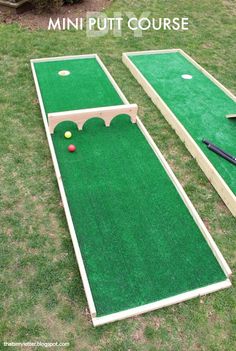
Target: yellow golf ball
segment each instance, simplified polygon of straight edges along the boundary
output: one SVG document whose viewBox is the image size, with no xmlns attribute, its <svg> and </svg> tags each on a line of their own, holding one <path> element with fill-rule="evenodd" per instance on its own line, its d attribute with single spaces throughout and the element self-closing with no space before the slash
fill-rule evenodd
<svg viewBox="0 0 236 351">
<path fill-rule="evenodd" d="M 70 131 L 66 131 L 64 135 L 66 139 L 67 138 L 68 139 L 72 137 L 72 133 Z"/>
</svg>

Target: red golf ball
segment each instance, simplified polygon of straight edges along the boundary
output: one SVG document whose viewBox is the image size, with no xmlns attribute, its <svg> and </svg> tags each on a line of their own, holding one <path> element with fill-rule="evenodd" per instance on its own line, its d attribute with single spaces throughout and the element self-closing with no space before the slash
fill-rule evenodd
<svg viewBox="0 0 236 351">
<path fill-rule="evenodd" d="M 72 144 L 68 146 L 68 150 L 71 152 L 74 152 L 76 149 L 75 145 Z"/>
</svg>

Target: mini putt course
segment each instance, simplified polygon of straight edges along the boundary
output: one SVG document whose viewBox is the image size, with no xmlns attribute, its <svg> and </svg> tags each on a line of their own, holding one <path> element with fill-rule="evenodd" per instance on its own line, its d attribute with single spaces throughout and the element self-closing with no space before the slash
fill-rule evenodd
<svg viewBox="0 0 236 351">
<path fill-rule="evenodd" d="M 80 56 L 32 60 L 31 64 L 44 123 L 58 183 L 72 240 L 92 319 L 95 326 L 143 313 L 231 286 L 229 277 L 231 271 L 193 206 L 178 181 L 137 115 L 137 105 L 130 105 L 97 55 Z M 74 145 L 75 149 L 68 150 L 69 145 Z"/>
<path fill-rule="evenodd" d="M 236 167 L 235 163 L 236 151 L 236 97 L 190 57 L 180 49 L 173 49 L 171 50 L 161 50 L 127 53 L 123 54 L 123 61 L 156 105 L 184 143 L 192 155 L 197 161 L 234 216 L 236 216 Z M 215 146 L 224 153 L 216 153 L 214 148 L 208 147 L 202 142 L 203 138 L 208 140 Z M 231 156 L 231 160 L 227 155 Z"/>
</svg>

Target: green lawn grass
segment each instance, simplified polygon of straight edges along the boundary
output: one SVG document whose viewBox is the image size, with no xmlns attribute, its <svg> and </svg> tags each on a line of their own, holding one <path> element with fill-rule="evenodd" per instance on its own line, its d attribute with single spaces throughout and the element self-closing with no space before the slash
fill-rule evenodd
<svg viewBox="0 0 236 351">
<path fill-rule="evenodd" d="M 0 103 L 1 129 L 0 150 L 1 154 L 0 177 L 1 181 L 0 224 L 1 237 L 0 268 L 1 293 L 0 306 L 1 323 L 0 328 L 0 341 L 49 341 L 70 342 L 69 350 L 104 350 L 110 351 L 125 350 L 168 350 L 234 350 L 236 342 L 236 291 L 234 287 L 217 293 L 144 315 L 95 329 L 91 325 L 81 281 L 60 198 L 40 113 L 29 63 L 30 58 L 87 53 L 98 53 L 129 100 L 140 105 L 140 116 L 196 207 L 233 271 L 236 265 L 235 247 L 236 243 L 236 222 L 184 146 L 120 60 L 122 52 L 127 51 L 180 47 L 184 50 L 232 91 L 236 93 L 235 50 L 235 24 L 236 4 L 229 0 L 205 0 L 194 2 L 188 0 L 174 1 L 155 0 L 126 1 L 116 0 L 106 12 L 111 14 L 115 11 L 133 10 L 138 15 L 142 9 L 151 10 L 151 17 L 172 16 L 190 16 L 190 30 L 185 32 L 146 32 L 142 38 L 134 38 L 131 32 L 125 30 L 122 37 L 115 38 L 111 35 L 89 40 L 83 32 L 50 32 L 42 30 L 33 31 L 14 25 L 0 25 L 1 46 L 0 51 Z"/>
</svg>

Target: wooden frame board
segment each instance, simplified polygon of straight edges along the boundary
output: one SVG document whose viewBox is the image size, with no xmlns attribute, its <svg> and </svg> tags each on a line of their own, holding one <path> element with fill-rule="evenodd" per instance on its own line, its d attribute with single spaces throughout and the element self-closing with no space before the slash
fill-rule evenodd
<svg viewBox="0 0 236 351">
<path fill-rule="evenodd" d="M 137 124 L 156 156 L 159 160 L 189 211 L 216 258 L 219 264 L 227 277 L 225 281 L 217 283 L 168 298 L 149 304 L 130 309 L 116 313 L 100 317 L 96 317 L 96 310 L 93 298 L 79 245 L 76 235 L 62 180 L 49 128 L 48 122 L 34 65 L 35 62 L 39 62 L 57 60 L 64 60 L 88 58 L 95 58 L 126 106 L 130 104 L 98 56 L 95 54 L 91 55 L 69 56 L 62 57 L 31 60 L 31 66 L 43 120 L 56 175 L 57 180 L 65 212 L 70 233 L 84 288 L 92 320 L 94 326 L 100 325 L 158 309 L 159 308 L 177 303 L 196 297 L 204 295 L 222 289 L 232 286 L 229 278 L 232 272 L 211 236 L 185 192 L 166 161 L 139 118 L 136 118 Z"/>
<path fill-rule="evenodd" d="M 146 55 L 170 53 L 179 52 L 190 62 L 196 67 L 236 103 L 236 97 L 216 79 L 181 49 L 169 49 L 167 50 L 155 50 L 123 53 L 122 58 L 123 62 L 151 99 L 180 138 L 185 144 L 187 148 L 198 163 L 203 172 L 204 172 L 233 215 L 236 217 L 236 196 L 232 191 L 224 180 L 191 136 L 168 106 L 154 89 L 148 81 L 129 58 L 129 55 Z M 228 118 L 233 117 L 233 115 L 229 115 Z"/>
</svg>

